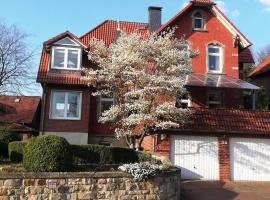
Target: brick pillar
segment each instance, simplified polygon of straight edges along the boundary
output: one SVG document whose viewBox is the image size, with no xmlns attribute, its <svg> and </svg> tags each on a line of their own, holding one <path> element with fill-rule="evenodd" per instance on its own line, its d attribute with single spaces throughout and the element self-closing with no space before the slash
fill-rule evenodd
<svg viewBox="0 0 270 200">
<path fill-rule="evenodd" d="M 230 155 L 229 142 L 229 138 L 227 137 L 219 137 L 218 140 L 218 146 L 219 164 L 220 176 L 220 180 L 224 181 L 229 180 L 231 179 L 230 170 Z"/>
</svg>

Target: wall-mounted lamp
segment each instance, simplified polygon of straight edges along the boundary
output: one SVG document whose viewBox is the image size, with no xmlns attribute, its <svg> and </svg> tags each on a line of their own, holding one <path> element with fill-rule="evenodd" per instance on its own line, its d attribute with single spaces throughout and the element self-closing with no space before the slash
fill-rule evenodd
<svg viewBox="0 0 270 200">
<path fill-rule="evenodd" d="M 166 134 L 161 134 L 161 137 L 160 135 L 161 140 L 166 140 L 167 136 Z"/>
</svg>

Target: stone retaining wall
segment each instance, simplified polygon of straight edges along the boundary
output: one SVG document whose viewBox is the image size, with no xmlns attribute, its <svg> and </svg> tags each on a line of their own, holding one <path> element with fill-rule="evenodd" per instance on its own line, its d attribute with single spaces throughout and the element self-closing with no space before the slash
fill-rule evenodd
<svg viewBox="0 0 270 200">
<path fill-rule="evenodd" d="M 167 172 L 163 172 L 152 178 L 146 181 L 136 181 L 128 174 L 120 172 L 101 172 L 93 173 L 95 172 L 83 173 L 29 173 L 7 174 L 0 174 L 0 200 L 41 200 L 45 199 L 60 200 L 92 200 L 96 199 L 105 200 L 153 200 L 157 199 L 162 200 L 180 200 L 180 170 L 174 170 Z M 49 189 L 49 182 L 51 187 L 57 186 L 55 189 Z"/>
</svg>

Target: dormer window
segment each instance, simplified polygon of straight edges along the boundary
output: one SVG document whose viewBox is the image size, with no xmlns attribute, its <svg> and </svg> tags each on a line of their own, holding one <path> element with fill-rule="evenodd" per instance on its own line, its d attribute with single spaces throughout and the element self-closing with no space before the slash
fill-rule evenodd
<svg viewBox="0 0 270 200">
<path fill-rule="evenodd" d="M 78 70 L 80 69 L 81 61 L 81 50 L 80 46 L 70 39 L 68 38 L 64 38 L 53 44 L 51 54 L 52 52 L 51 63 L 51 68 L 54 69 L 74 70 Z"/>
<path fill-rule="evenodd" d="M 199 12 L 195 12 L 193 16 L 193 29 L 196 30 L 205 30 L 205 19 L 204 15 L 203 15 Z"/>
</svg>

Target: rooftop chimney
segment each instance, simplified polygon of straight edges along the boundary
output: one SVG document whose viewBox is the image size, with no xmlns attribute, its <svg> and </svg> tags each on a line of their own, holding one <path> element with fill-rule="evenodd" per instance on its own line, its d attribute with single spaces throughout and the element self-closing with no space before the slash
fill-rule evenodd
<svg viewBox="0 0 270 200">
<path fill-rule="evenodd" d="M 149 25 L 149 31 L 152 32 L 156 31 L 157 29 L 161 27 L 161 15 L 162 7 L 154 7 L 152 6 L 148 8 L 149 13 L 149 17 L 148 21 Z"/>
</svg>

